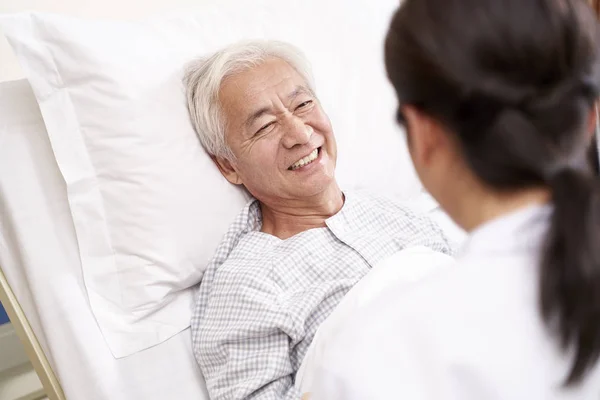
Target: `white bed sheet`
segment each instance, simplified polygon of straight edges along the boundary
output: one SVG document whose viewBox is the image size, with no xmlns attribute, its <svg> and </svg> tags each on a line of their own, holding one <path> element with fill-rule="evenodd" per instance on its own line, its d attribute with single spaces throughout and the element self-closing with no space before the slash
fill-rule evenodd
<svg viewBox="0 0 600 400">
<path fill-rule="evenodd" d="M 156 400 L 172 399 L 183 400 L 208 400 L 204 381 L 192 354 L 189 328 L 166 342 L 123 359 L 115 359 L 106 345 L 89 307 L 82 277 L 78 250 L 63 181 L 55 162 L 39 109 L 28 83 L 23 80 L 0 84 L 0 264 L 27 317 L 60 381 L 68 400 L 129 400 L 133 399 Z"/>
</svg>

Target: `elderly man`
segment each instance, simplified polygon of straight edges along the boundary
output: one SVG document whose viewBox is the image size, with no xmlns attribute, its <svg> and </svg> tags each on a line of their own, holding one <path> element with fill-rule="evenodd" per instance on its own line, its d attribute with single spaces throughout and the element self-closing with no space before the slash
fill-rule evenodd
<svg viewBox="0 0 600 400">
<path fill-rule="evenodd" d="M 408 246 L 423 245 L 445 253 L 451 252 L 448 242 L 438 227 L 428 219 L 400 206 L 372 197 L 341 191 L 334 177 L 337 149 L 331 125 L 315 94 L 309 67 L 297 49 L 284 43 L 267 41 L 243 43 L 229 47 L 191 65 L 185 79 L 190 115 L 201 141 L 227 180 L 236 185 L 243 185 L 254 198 L 241 212 L 224 238 L 200 285 L 198 299 L 192 323 L 194 353 L 204 374 L 211 399 L 297 399 L 301 397 L 294 387 L 294 377 L 318 328 L 348 291 L 380 260 Z"/>
</svg>

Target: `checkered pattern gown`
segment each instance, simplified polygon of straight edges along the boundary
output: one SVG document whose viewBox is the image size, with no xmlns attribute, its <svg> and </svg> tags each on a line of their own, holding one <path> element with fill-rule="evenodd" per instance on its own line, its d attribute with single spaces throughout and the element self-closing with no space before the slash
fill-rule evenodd
<svg viewBox="0 0 600 400">
<path fill-rule="evenodd" d="M 223 239 L 200 284 L 197 301 L 191 324 L 194 352 L 205 378 L 211 400 L 231 400 L 254 399 L 266 400 L 297 399 L 301 397 L 294 387 L 294 377 L 318 328 L 349 290 L 379 261 L 406 247 L 420 245 L 448 254 L 452 252 L 451 245 L 439 227 L 426 216 L 417 214 L 407 208 L 385 200 L 358 193 L 345 193 L 345 202 L 341 211 L 326 221 L 326 227 L 307 230 L 285 240 L 261 232 L 261 215 L 259 201 L 251 201 L 241 212 Z"/>
</svg>

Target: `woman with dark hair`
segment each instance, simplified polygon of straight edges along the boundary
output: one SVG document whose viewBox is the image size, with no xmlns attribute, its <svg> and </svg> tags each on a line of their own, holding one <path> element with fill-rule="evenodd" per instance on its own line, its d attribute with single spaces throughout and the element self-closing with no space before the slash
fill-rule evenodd
<svg viewBox="0 0 600 400">
<path fill-rule="evenodd" d="M 399 99 L 398 122 L 406 128 L 411 157 L 423 184 L 455 221 L 471 234 L 454 268 L 449 268 L 401 293 L 392 289 L 357 315 L 328 349 L 313 390 L 313 399 L 504 400 L 600 399 L 600 188 L 591 171 L 587 155 L 596 120 L 594 106 L 600 85 L 600 26 L 588 4 L 582 0 L 405 0 L 392 20 L 385 45 L 387 73 Z"/>
</svg>

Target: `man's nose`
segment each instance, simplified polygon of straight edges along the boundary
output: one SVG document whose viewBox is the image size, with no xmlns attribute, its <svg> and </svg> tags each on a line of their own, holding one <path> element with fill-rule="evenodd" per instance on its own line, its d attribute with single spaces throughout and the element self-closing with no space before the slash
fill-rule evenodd
<svg viewBox="0 0 600 400">
<path fill-rule="evenodd" d="M 313 128 L 305 123 L 301 118 L 296 117 L 292 117 L 285 128 L 285 131 L 283 139 L 283 145 L 287 148 L 291 148 L 297 145 L 303 145 L 309 142 L 311 137 L 314 132 Z"/>
</svg>

